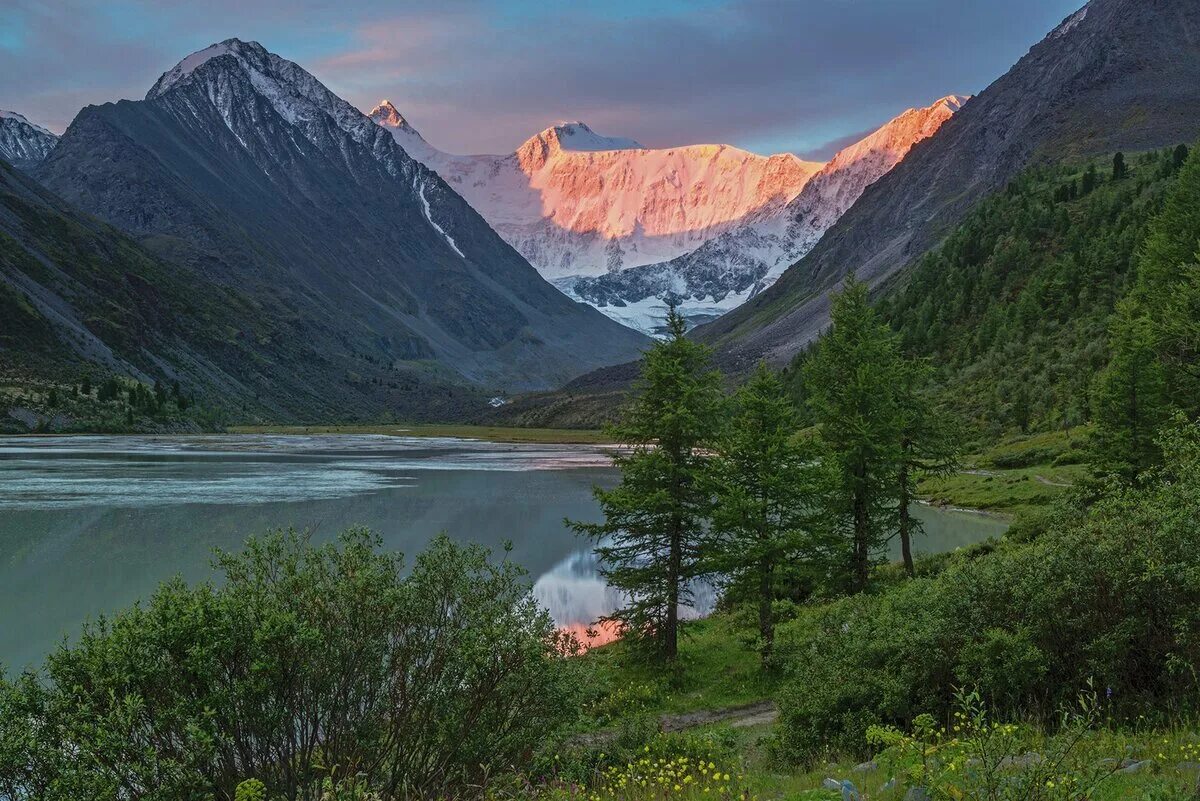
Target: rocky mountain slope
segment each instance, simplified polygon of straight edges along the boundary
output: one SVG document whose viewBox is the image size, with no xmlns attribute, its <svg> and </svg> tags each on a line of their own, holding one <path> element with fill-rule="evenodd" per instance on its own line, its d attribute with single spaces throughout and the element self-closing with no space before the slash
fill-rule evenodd
<svg viewBox="0 0 1200 801">
<path fill-rule="evenodd" d="M 117 229 L 71 207 L 20 171 L 0 161 L 0 383 L 5 389 L 0 398 L 23 397 L 42 406 L 51 388 L 75 384 L 86 376 L 97 386 L 106 375 L 126 376 L 148 384 L 178 382 L 207 409 L 220 409 L 236 419 L 296 420 L 364 418 L 385 407 L 411 415 L 452 416 L 484 404 L 482 393 L 448 383 L 436 387 L 423 377 L 376 369 L 354 383 L 328 379 L 346 374 L 346 363 L 309 345 L 315 339 L 301 321 L 281 319 L 235 287 L 214 282 L 191 270 L 162 262 Z M 8 409 L 0 406 L 0 429 L 5 427 Z"/>
<path fill-rule="evenodd" d="M 31 122 L 19 113 L 0 109 L 0 158 L 22 169 L 28 169 L 42 162 L 57 144 L 58 137 L 48 130 Z"/>
<path fill-rule="evenodd" d="M 389 385 L 440 387 L 457 382 L 499 390 L 548 387 L 589 369 L 636 357 L 643 338 L 556 291 L 435 173 L 408 156 L 392 137 L 294 63 L 267 52 L 261 45 L 232 39 L 190 55 L 160 78 L 143 101 L 123 101 L 83 109 L 34 176 L 69 202 L 134 235 L 157 256 L 189 270 L 201 292 L 207 283 L 237 291 L 280 336 L 293 337 L 317 357 L 305 377 L 316 393 L 338 398 L 348 386 L 382 410 Z M 282 392 L 268 381 L 252 389 L 260 397 Z"/>
<path fill-rule="evenodd" d="M 386 99 L 369 116 L 390 132 L 405 151 L 446 180 L 511 244 L 547 278 L 600 275 L 667 260 L 688 252 L 722 232 L 731 230 L 751 215 L 779 209 L 794 198 L 823 165 L 786 154 L 764 157 L 727 145 L 697 145 L 652 150 L 628 139 L 599 136 L 581 122 L 560 123 L 533 136 L 510 155 L 451 155 L 431 146 Z"/>
<path fill-rule="evenodd" d="M 746 222 L 705 242 L 694 251 L 664 263 L 643 266 L 591 278 L 563 279 L 555 283 L 571 296 L 594 305 L 608 315 L 642 331 L 653 332 L 663 323 L 669 298 L 693 324 L 705 323 L 736 307 L 773 284 L 785 269 L 812 249 L 824 233 L 848 210 L 867 188 L 901 161 L 915 144 L 934 134 L 968 100 L 964 97 L 948 96 L 925 108 L 908 110 L 865 138 L 836 154 L 788 204 L 764 207 L 748 215 Z"/>
<path fill-rule="evenodd" d="M 877 288 L 938 242 L 982 198 L 999 190 L 1025 166 L 1123 150 L 1129 152 L 1193 141 L 1200 135 L 1200 5 L 1192 0 L 1092 0 L 1039 43 L 1007 73 L 972 100 L 929 139 L 917 145 L 902 163 L 866 190 L 858 202 L 828 231 L 814 250 L 787 271 L 774 286 L 727 315 L 698 330 L 698 337 L 717 346 L 721 361 L 731 370 L 747 369 L 761 357 L 782 364 L 816 336 L 828 321 L 828 294 L 851 271 Z"/>
</svg>

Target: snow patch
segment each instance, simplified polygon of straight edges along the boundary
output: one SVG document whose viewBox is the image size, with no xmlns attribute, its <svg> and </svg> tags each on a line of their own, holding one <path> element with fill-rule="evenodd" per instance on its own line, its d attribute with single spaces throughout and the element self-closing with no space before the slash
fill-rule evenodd
<svg viewBox="0 0 1200 801">
<path fill-rule="evenodd" d="M 30 121 L 21 114 L 16 112 L 0 109 L 0 119 L 11 119 L 28 126 L 32 128 L 39 133 L 58 139 L 58 136 L 47 129 L 37 124 Z"/>
<path fill-rule="evenodd" d="M 1089 3 L 1065 20 L 1051 35 L 1052 38 L 1061 38 L 1067 35 L 1079 25 L 1086 17 L 1089 9 L 1090 3 Z"/>
<path fill-rule="evenodd" d="M 188 76 L 203 64 L 212 59 L 233 52 L 233 47 L 237 40 L 230 39 L 195 52 L 187 56 L 167 72 L 162 75 L 147 95 L 147 100 L 163 94 L 180 81 Z"/>
<path fill-rule="evenodd" d="M 452 237 L 437 223 L 433 219 L 431 215 L 431 207 L 425 195 L 425 183 L 414 178 L 414 189 L 418 190 L 418 195 L 423 207 L 424 216 L 430 224 L 446 241 L 453 250 L 461 257 L 465 259 L 465 256 L 459 248 Z"/>
</svg>

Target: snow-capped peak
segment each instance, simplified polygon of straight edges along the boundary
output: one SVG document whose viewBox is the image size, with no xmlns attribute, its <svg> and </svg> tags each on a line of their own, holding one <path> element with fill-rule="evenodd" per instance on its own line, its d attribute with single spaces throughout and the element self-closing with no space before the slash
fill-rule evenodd
<svg viewBox="0 0 1200 801">
<path fill-rule="evenodd" d="M 383 98 L 371 111 L 368 116 L 379 125 L 389 128 L 405 129 L 417 133 L 389 100 Z"/>
<path fill-rule="evenodd" d="M 635 140 L 623 137 L 608 137 L 596 133 L 582 121 L 561 121 L 538 134 L 534 139 L 541 139 L 551 145 L 564 151 L 587 152 L 599 152 L 621 150 L 641 150 L 645 148 Z"/>
<path fill-rule="evenodd" d="M 29 120 L 23 115 L 17 112 L 0 109 L 0 119 L 11 119 L 28 126 L 37 132 L 57 139 L 57 136 L 47 129 Z"/>
<path fill-rule="evenodd" d="M 240 50 L 251 47 L 257 48 L 265 54 L 265 49 L 256 42 L 247 44 L 236 38 L 232 38 L 222 42 L 211 45 L 187 56 L 162 75 L 146 95 L 146 99 L 152 99 L 161 95 L 190 75 L 200 66 L 212 59 L 224 55 L 236 53 Z"/>
<path fill-rule="evenodd" d="M 237 111 L 244 110 L 244 100 L 229 92 L 228 76 L 237 75 L 249 85 L 249 89 L 269 103 L 281 117 L 298 128 L 306 137 L 315 142 L 323 138 L 324 121 L 331 121 L 358 142 L 375 150 L 380 128 L 353 106 L 327 89 L 319 80 L 296 64 L 266 50 L 261 44 L 232 38 L 191 54 L 161 76 L 147 94 L 147 100 L 159 100 L 195 84 L 200 85 L 210 101 L 216 106 L 230 129 L 246 144 L 235 122 Z M 396 171 L 396 164 L 389 164 L 389 170 Z M 386 151 L 376 154 L 386 159 Z M 219 61 L 219 67 L 210 66 Z"/>
<path fill-rule="evenodd" d="M 59 137 L 46 129 L 29 121 L 24 115 L 12 111 L 0 110 L 0 158 L 21 168 L 27 168 L 37 165 L 47 157 L 57 144 Z"/>
</svg>

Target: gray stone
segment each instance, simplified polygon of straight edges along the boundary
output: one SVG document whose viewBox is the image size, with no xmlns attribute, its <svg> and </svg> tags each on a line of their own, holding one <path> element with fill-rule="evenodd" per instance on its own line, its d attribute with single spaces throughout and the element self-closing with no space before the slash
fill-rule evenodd
<svg viewBox="0 0 1200 801">
<path fill-rule="evenodd" d="M 1153 760 L 1143 760 L 1139 761 L 1126 759 L 1122 762 L 1119 773 L 1129 774 L 1142 772 L 1151 768 L 1154 764 Z"/>
<path fill-rule="evenodd" d="M 873 772 L 878 770 L 878 764 L 874 761 L 869 761 L 857 765 L 852 769 L 852 773 L 860 774 Z"/>
</svg>

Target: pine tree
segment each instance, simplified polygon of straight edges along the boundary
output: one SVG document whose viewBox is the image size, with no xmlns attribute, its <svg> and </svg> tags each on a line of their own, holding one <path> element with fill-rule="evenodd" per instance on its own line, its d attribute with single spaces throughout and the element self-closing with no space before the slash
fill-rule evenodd
<svg viewBox="0 0 1200 801">
<path fill-rule="evenodd" d="M 897 481 L 902 422 L 896 388 L 904 376 L 896 337 L 870 307 L 866 285 L 851 278 L 833 302 L 831 328 L 820 342 L 805 372 L 810 407 L 838 476 L 830 516 L 849 536 L 851 586 L 856 592 L 866 589 L 872 560 L 893 529 L 897 518 Z"/>
<path fill-rule="evenodd" d="M 774 602 L 783 571 L 801 561 L 814 561 L 825 552 L 819 529 L 823 470 L 812 446 L 796 442 L 797 411 L 778 376 L 762 363 L 734 398 L 735 415 L 718 442 L 708 467 L 715 502 L 708 552 L 714 571 L 727 578 L 730 585 L 750 587 L 758 609 L 760 658 L 765 669 L 772 666 L 776 625 Z"/>
<path fill-rule="evenodd" d="M 897 502 L 898 518 L 897 533 L 900 539 L 904 567 L 910 577 L 916 574 L 912 552 L 912 538 L 923 531 L 920 521 L 911 516 L 910 508 L 916 497 L 916 482 L 924 475 L 944 475 L 955 471 L 958 463 L 957 443 L 960 438 L 950 417 L 938 412 L 927 389 L 932 370 L 926 360 L 915 360 L 907 363 L 903 378 L 899 386 L 899 411 L 901 415 L 899 467 L 897 477 L 898 498 Z"/>
<path fill-rule="evenodd" d="M 1113 181 L 1119 181 L 1125 179 L 1128 174 L 1128 170 L 1123 152 L 1117 152 L 1114 157 L 1113 161 L 1112 178 Z"/>
<path fill-rule="evenodd" d="M 1158 431 L 1169 415 L 1165 370 L 1158 357 L 1152 321 L 1140 311 L 1135 302 L 1127 300 L 1120 305 L 1112 324 L 1111 345 L 1112 355 L 1108 366 L 1097 376 L 1093 393 L 1094 416 L 1096 431 L 1092 440 L 1092 466 L 1098 474 L 1115 476 L 1131 483 L 1162 458 L 1156 442 Z"/>
<path fill-rule="evenodd" d="M 610 585 L 626 594 L 626 605 L 609 616 L 632 640 L 652 644 L 656 655 L 672 661 L 677 655 L 680 605 L 691 601 L 691 582 L 700 574 L 700 549 L 710 505 L 703 474 L 705 457 L 701 449 L 710 445 L 718 434 L 724 402 L 720 375 L 710 367 L 710 349 L 686 338 L 684 319 L 672 307 L 667 318 L 667 339 L 654 344 L 642 359 L 640 380 L 621 420 L 609 433 L 627 449 L 613 457 L 622 474 L 621 482 L 614 490 L 594 490 L 606 521 L 596 524 L 567 521 L 574 529 L 595 539 L 602 574 Z"/>
</svg>

